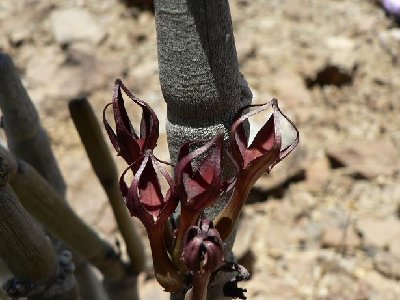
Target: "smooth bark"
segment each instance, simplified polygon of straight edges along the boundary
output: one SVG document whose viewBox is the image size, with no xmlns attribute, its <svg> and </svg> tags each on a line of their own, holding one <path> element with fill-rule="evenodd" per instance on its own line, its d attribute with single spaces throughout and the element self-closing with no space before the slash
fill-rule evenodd
<svg viewBox="0 0 400 300">
<path fill-rule="evenodd" d="M 117 169 L 115 163 L 107 146 L 98 121 L 91 106 L 86 98 L 78 98 L 70 101 L 69 106 L 70 113 L 94 170 L 100 182 L 108 197 L 109 202 L 111 206 L 120 232 L 125 242 L 128 255 L 130 259 L 130 263 L 133 272 L 137 274 L 143 271 L 145 266 L 145 257 L 143 245 L 139 234 L 135 228 L 132 220 L 124 203 L 119 190 Z"/>
</svg>

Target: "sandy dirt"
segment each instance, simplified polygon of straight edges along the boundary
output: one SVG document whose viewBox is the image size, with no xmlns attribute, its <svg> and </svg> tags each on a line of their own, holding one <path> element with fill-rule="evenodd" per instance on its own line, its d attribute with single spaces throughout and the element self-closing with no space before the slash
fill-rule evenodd
<svg viewBox="0 0 400 300">
<path fill-rule="evenodd" d="M 400 29 L 373 0 L 268 0 L 230 0 L 237 50 L 241 69 L 254 93 L 254 103 L 263 103 L 277 96 L 282 108 L 298 126 L 301 141 L 298 149 L 269 175 L 261 178 L 252 192 L 243 214 L 235 251 L 239 260 L 252 272 L 251 280 L 243 284 L 248 290 L 249 299 L 347 299 L 351 300 L 372 299 L 400 299 L 400 70 Z M 68 113 L 68 100 L 79 95 L 87 95 L 99 118 L 105 104 L 110 102 L 114 78 L 120 77 L 135 94 L 149 103 L 157 111 L 161 126 L 158 154 L 161 159 L 168 160 L 165 129 L 166 109 L 159 86 L 154 19 L 150 12 L 128 9 L 118 1 L 73 0 L 67 1 L 45 0 L 2 0 L 0 4 L 0 49 L 13 57 L 26 87 L 50 136 L 59 163 L 68 185 L 68 200 L 78 214 L 113 243 L 119 236 L 105 196 L 93 172 Z M 150 270 L 151 263 L 149 251 L 149 271 L 141 280 L 143 299 L 167 299 L 168 295 L 156 286 Z M 75 20 L 70 27 L 60 24 L 61 20 Z M 125 164 L 116 158 L 120 172 Z"/>
</svg>

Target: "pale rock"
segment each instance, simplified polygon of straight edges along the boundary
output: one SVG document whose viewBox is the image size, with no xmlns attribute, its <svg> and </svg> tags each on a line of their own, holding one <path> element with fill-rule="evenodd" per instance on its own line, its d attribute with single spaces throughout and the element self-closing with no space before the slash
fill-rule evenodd
<svg viewBox="0 0 400 300">
<path fill-rule="evenodd" d="M 396 40 L 398 43 L 400 40 L 400 29 L 396 27 L 394 29 L 393 27 L 390 31 L 390 34 L 394 40 Z"/>
<path fill-rule="evenodd" d="M 306 185 L 309 190 L 314 191 L 323 191 L 326 186 L 328 182 L 330 174 L 330 169 L 329 162 L 326 156 L 324 155 L 314 159 L 307 165 L 306 170 Z"/>
<path fill-rule="evenodd" d="M 241 259 L 248 251 L 248 250 L 252 248 L 252 242 L 255 237 L 254 236 L 257 232 L 258 229 L 257 226 L 258 225 L 254 218 L 244 212 L 239 224 L 234 245 L 232 250 L 234 254 L 237 259 Z"/>
<path fill-rule="evenodd" d="M 54 35 L 57 41 L 61 45 L 67 45 L 74 42 L 82 41 L 98 44 L 104 39 L 106 32 L 93 16 L 87 10 L 80 8 L 68 8 L 64 9 L 58 9 L 51 14 L 51 22 Z"/>
<path fill-rule="evenodd" d="M 266 173 L 259 178 L 255 184 L 256 188 L 262 191 L 276 189 L 282 186 L 286 183 L 295 178 L 299 178 L 304 176 L 304 174 L 307 162 L 307 152 L 305 147 L 298 145 L 295 150 L 291 153 L 283 160 L 276 165 L 269 174 Z"/>
<path fill-rule="evenodd" d="M 356 45 L 354 41 L 344 36 L 330 36 L 325 39 L 325 43 L 320 44 L 323 52 L 315 62 L 309 63 L 302 68 L 302 74 L 306 81 L 308 88 L 317 85 L 323 86 L 328 85 L 338 86 L 347 85 L 352 83 L 354 74 L 357 69 L 358 63 L 357 58 Z"/>
<path fill-rule="evenodd" d="M 27 65 L 26 78 L 30 87 L 34 89 L 41 88 L 42 90 L 43 99 L 55 98 L 60 99 L 69 99 L 81 95 L 86 95 L 95 90 L 106 86 L 113 81 L 116 77 L 120 76 L 125 67 L 123 60 L 119 61 L 109 59 L 99 60 L 92 54 L 80 43 L 74 45 L 64 53 L 49 51 L 45 53 L 47 55 L 40 55 L 31 58 Z"/>
<path fill-rule="evenodd" d="M 366 299 L 377 300 L 383 299 L 388 300 L 396 300 L 400 299 L 400 286 L 397 281 L 391 280 L 384 276 L 378 272 L 374 271 L 366 272 L 366 273 L 363 277 L 363 281 L 371 287 L 370 298 Z"/>
<path fill-rule="evenodd" d="M 383 220 L 370 218 L 366 219 L 362 219 L 358 221 L 357 226 L 363 237 L 365 244 L 381 248 L 389 247 L 392 242 L 396 240 L 400 240 L 400 221 L 392 217 Z"/>
<path fill-rule="evenodd" d="M 344 36 L 333 36 L 329 37 L 325 40 L 326 44 L 330 49 L 337 50 L 341 50 L 350 51 L 354 49 L 355 48 L 355 44 L 354 40 L 348 38 Z"/>
<path fill-rule="evenodd" d="M 395 239 L 391 241 L 389 246 L 390 252 L 399 257 L 400 257 L 400 238 L 396 239 Z"/>
<path fill-rule="evenodd" d="M 340 249 L 338 250 L 345 249 L 353 249 L 359 247 L 361 243 L 360 237 L 356 234 L 352 228 L 346 229 L 348 230 L 338 228 L 329 228 L 325 228 L 322 232 L 320 239 L 321 247 L 330 247 Z"/>
<path fill-rule="evenodd" d="M 295 123 L 305 123 L 310 119 L 312 112 L 312 103 L 313 103 L 311 95 L 304 82 L 303 78 L 298 74 L 290 70 L 285 70 L 283 69 L 276 73 L 271 79 L 272 88 L 271 92 L 279 101 L 280 106 L 285 113 L 293 114 Z"/>
<path fill-rule="evenodd" d="M 293 233 L 293 227 L 289 225 L 285 224 L 278 224 L 272 221 L 267 227 L 265 231 L 266 236 L 264 237 L 265 241 L 265 250 L 268 254 L 268 255 L 274 259 L 279 259 L 284 256 L 288 249 L 293 249 L 297 248 L 298 244 L 297 235 Z"/>
<path fill-rule="evenodd" d="M 378 177 L 380 175 L 389 176 L 400 170 L 400 152 L 389 139 L 383 138 L 372 140 L 352 139 L 340 144 L 336 144 L 335 146 L 328 147 L 327 151 L 329 158 L 342 164 L 357 173 L 366 178 L 371 179 Z"/>
<path fill-rule="evenodd" d="M 374 258 L 374 266 L 376 270 L 386 277 L 393 279 L 398 280 L 400 279 L 400 257 L 394 255 L 390 253 L 381 251 Z"/>
<path fill-rule="evenodd" d="M 31 34 L 31 32 L 30 28 L 26 27 L 16 27 L 18 28 L 13 28 L 13 29 L 9 34 L 8 36 L 10 44 L 14 47 L 18 47 L 28 40 Z"/>
<path fill-rule="evenodd" d="M 356 65 L 356 55 L 354 50 L 356 46 L 354 40 L 351 39 L 344 36 L 331 36 L 326 39 L 326 44 L 331 54 L 328 61 L 329 64 L 336 66 L 340 69 L 349 74 L 352 73 Z"/>
<path fill-rule="evenodd" d="M 138 281 L 138 285 L 140 288 L 138 289 L 139 293 L 140 299 L 149 299 L 166 300 L 170 299 L 170 294 L 166 292 L 164 292 L 162 288 L 158 283 L 156 279 L 147 279 L 145 278 L 146 274 L 142 273 L 139 277 Z"/>
<path fill-rule="evenodd" d="M 318 285 L 316 293 L 317 299 L 335 299 L 339 300 L 352 299 L 368 299 L 369 289 L 367 285 L 361 282 L 357 282 L 353 277 L 347 274 L 339 273 L 329 273 L 323 276 Z"/>
</svg>

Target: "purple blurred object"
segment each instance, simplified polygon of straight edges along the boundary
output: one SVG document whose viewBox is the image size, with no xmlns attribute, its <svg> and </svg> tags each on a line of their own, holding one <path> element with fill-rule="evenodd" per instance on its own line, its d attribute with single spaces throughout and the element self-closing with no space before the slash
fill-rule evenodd
<svg viewBox="0 0 400 300">
<path fill-rule="evenodd" d="M 395 19 L 400 19 L 400 0 L 382 0 L 382 4 L 387 13 L 397 18 Z"/>
</svg>

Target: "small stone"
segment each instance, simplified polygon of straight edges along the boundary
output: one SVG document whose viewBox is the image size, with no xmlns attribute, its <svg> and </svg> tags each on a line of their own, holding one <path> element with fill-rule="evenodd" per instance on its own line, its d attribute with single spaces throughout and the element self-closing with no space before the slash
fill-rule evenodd
<svg viewBox="0 0 400 300">
<path fill-rule="evenodd" d="M 10 33 L 8 37 L 10 42 L 11 46 L 16 47 L 20 47 L 24 42 L 28 40 L 31 33 L 29 29 L 30 28 L 24 27 L 22 28 L 16 28 Z"/>
<path fill-rule="evenodd" d="M 269 174 L 266 173 L 259 178 L 255 184 L 255 188 L 263 191 L 277 189 L 292 180 L 303 178 L 304 176 L 306 164 L 306 158 L 307 154 L 306 149 L 299 144 L 296 149 L 287 157 L 276 165 Z"/>
<path fill-rule="evenodd" d="M 306 184 L 310 191 L 319 191 L 323 190 L 326 186 L 328 182 L 330 174 L 330 169 L 329 162 L 325 155 L 312 160 L 306 169 Z"/>
<path fill-rule="evenodd" d="M 393 28 L 390 30 L 390 34 L 393 39 L 398 42 L 400 41 L 400 29 L 398 28 Z"/>
<path fill-rule="evenodd" d="M 387 252 L 382 251 L 377 254 L 374 259 L 374 265 L 375 269 L 383 275 L 391 279 L 399 280 L 400 278 L 400 257 L 394 255 Z"/>
<path fill-rule="evenodd" d="M 240 221 L 238 228 L 234 245 L 232 250 L 235 256 L 239 260 L 246 255 L 246 253 L 250 251 L 251 247 L 251 242 L 254 238 L 254 235 L 257 231 L 257 224 L 251 216 L 247 213 L 243 211 L 243 216 Z"/>
<path fill-rule="evenodd" d="M 367 140 L 355 140 L 347 141 L 339 145 L 328 148 L 327 152 L 330 159 L 349 168 L 360 175 L 368 179 L 373 179 L 381 175 L 390 176 L 400 169 L 399 151 L 389 139 L 383 139 Z"/>
<path fill-rule="evenodd" d="M 390 242 L 389 249 L 391 253 L 395 255 L 400 257 L 400 235 L 399 238 L 395 239 Z"/>
<path fill-rule="evenodd" d="M 339 300 L 350 299 L 360 299 L 364 300 L 368 299 L 369 289 L 365 284 L 361 282 L 357 282 L 353 277 L 345 273 L 337 272 L 333 272 L 325 275 L 320 279 L 316 293 L 318 297 L 315 299 L 335 299 Z"/>
<path fill-rule="evenodd" d="M 304 82 L 303 78 L 298 74 L 289 70 L 281 70 L 272 77 L 272 94 L 279 99 L 279 104 L 284 111 L 290 112 L 293 116 L 295 122 L 304 123 L 310 119 L 312 111 L 312 105 L 313 103 L 311 95 Z"/>
<path fill-rule="evenodd" d="M 322 233 L 320 238 L 320 242 L 322 247 L 330 247 L 339 249 L 344 248 L 349 249 L 347 248 L 353 249 L 359 247 L 361 243 L 360 237 L 356 234 L 352 228 L 346 230 L 338 228 L 325 228 Z"/>
<path fill-rule="evenodd" d="M 84 41 L 92 43 L 95 45 L 100 43 L 104 38 L 106 34 L 104 30 L 91 14 L 86 10 L 79 8 L 69 8 L 67 9 L 60 9 L 53 12 L 51 16 L 51 22 L 55 38 L 60 45 L 67 45 L 74 42 Z"/>
<path fill-rule="evenodd" d="M 357 226 L 363 237 L 365 244 L 381 248 L 389 247 L 392 242 L 396 240 L 400 240 L 400 221 L 393 217 L 386 219 L 382 220 L 369 218 L 370 219 L 363 219 L 358 222 Z"/>
<path fill-rule="evenodd" d="M 166 300 L 170 299 L 169 294 L 163 291 L 160 287 L 158 283 L 155 278 L 149 279 L 145 278 L 146 274 L 142 272 L 139 276 L 138 285 L 140 288 L 138 289 L 140 297 L 140 299 L 153 299 Z"/>
<path fill-rule="evenodd" d="M 326 39 L 326 44 L 330 49 L 339 50 L 345 50 L 350 51 L 354 49 L 355 48 L 355 44 L 354 41 L 344 36 L 331 36 Z"/>
<path fill-rule="evenodd" d="M 348 38 L 343 36 L 333 36 L 326 39 L 326 44 L 328 48 L 332 55 L 330 57 L 328 61 L 329 65 L 335 66 L 339 68 L 343 74 L 352 74 L 357 64 L 356 59 L 355 51 L 354 50 L 356 46 L 354 40 Z"/>
<path fill-rule="evenodd" d="M 338 86 L 348 85 L 352 84 L 354 75 L 358 65 L 357 57 L 354 50 L 356 45 L 354 41 L 344 36 L 332 36 L 326 38 L 324 50 L 325 55 L 323 57 L 319 57 L 318 61 L 310 66 L 306 66 L 303 74 L 305 78 L 307 86 L 310 88 L 316 85 L 323 86 L 331 85 Z"/>
</svg>

